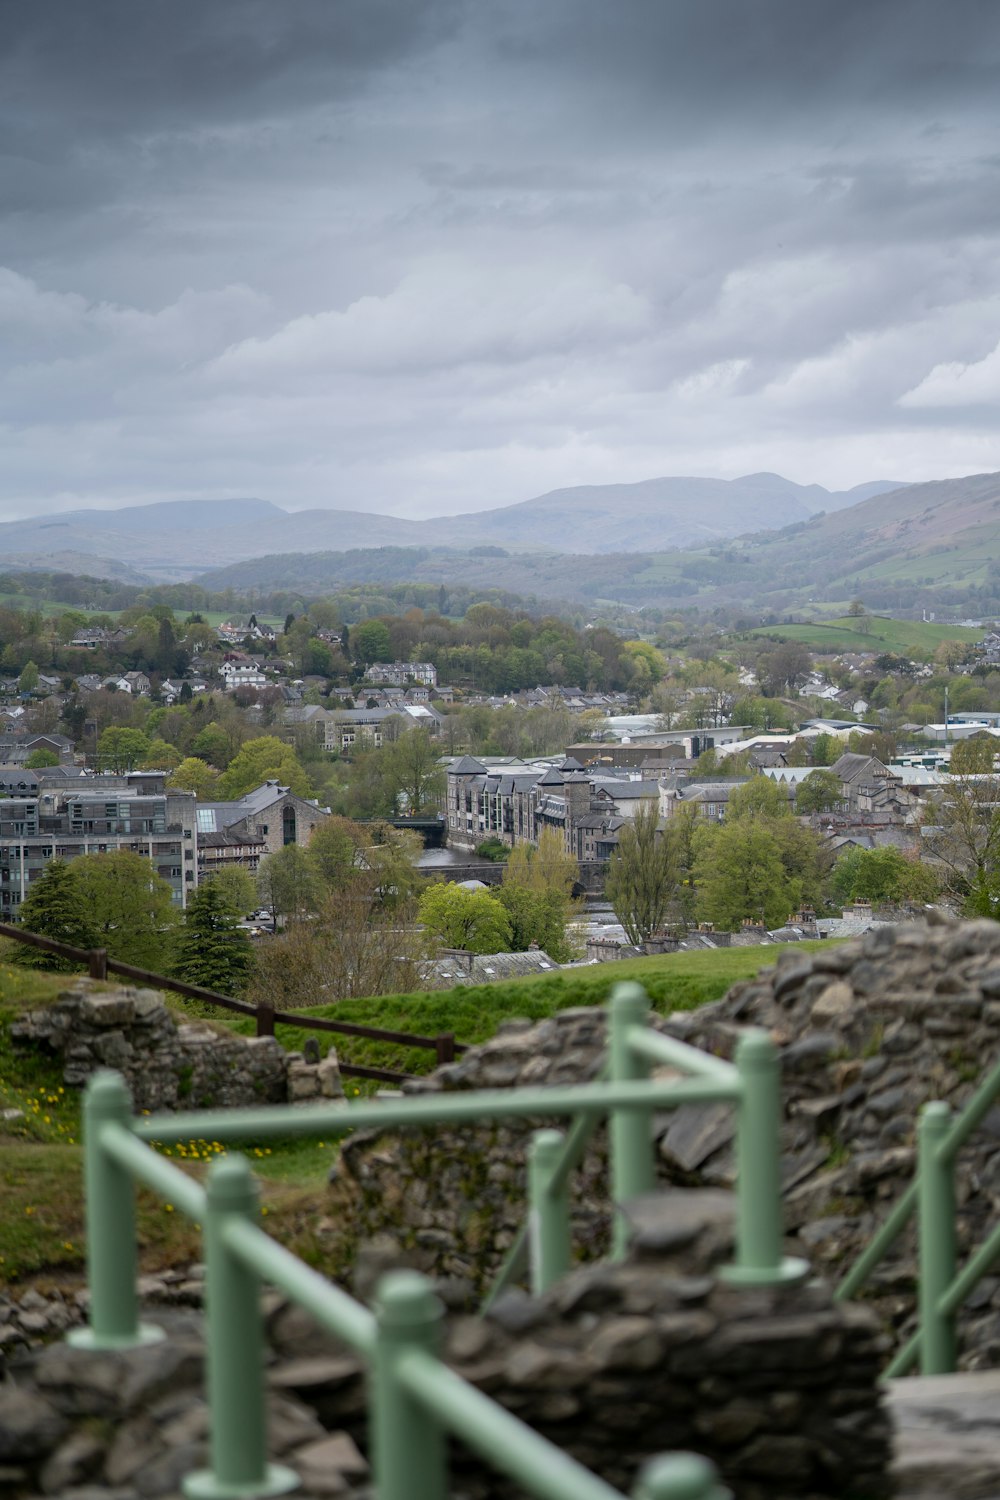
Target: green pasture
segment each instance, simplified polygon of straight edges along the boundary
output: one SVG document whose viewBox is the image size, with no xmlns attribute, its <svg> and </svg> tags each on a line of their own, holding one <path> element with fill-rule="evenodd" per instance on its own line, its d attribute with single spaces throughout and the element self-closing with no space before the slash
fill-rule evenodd
<svg viewBox="0 0 1000 1500">
<path fill-rule="evenodd" d="M 798 623 L 761 627 L 751 633 L 775 639 L 800 641 L 819 654 L 834 654 L 846 651 L 873 652 L 879 653 L 889 651 L 919 659 L 930 659 L 938 645 L 944 641 L 958 641 L 974 643 L 982 637 L 982 630 L 953 624 L 891 619 L 883 616 L 871 615 L 865 617 L 872 627 L 867 631 L 858 628 L 859 621 L 856 617 L 844 616 L 825 623 Z"/>
</svg>

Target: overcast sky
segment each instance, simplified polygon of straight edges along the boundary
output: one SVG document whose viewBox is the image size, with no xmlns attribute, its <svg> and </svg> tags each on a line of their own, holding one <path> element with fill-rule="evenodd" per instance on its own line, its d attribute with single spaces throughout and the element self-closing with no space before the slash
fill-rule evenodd
<svg viewBox="0 0 1000 1500">
<path fill-rule="evenodd" d="M 420 516 L 512 503 L 556 487 L 689 473 L 732 477 L 764 468 L 836 489 L 874 478 L 933 478 L 1000 468 L 1000 5 L 992 0 L 185 0 L 48 0 L 3 6 L 0 34 L 0 517 L 183 497 L 260 496 L 292 510 L 321 505 Z"/>
</svg>

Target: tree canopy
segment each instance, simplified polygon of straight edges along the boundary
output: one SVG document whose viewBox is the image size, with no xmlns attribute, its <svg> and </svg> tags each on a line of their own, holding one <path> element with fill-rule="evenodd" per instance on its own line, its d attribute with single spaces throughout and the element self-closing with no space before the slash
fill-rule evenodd
<svg viewBox="0 0 1000 1500">
<path fill-rule="evenodd" d="M 112 852 L 85 855 L 73 861 L 72 870 L 80 889 L 83 906 L 98 932 L 101 945 L 115 958 L 161 974 L 168 971 L 179 910 L 173 905 L 170 885 L 158 876 L 149 861 L 133 851 L 119 850 Z"/>
<path fill-rule="evenodd" d="M 511 951 L 512 929 L 509 915 L 501 901 L 485 890 L 467 890 L 456 884 L 441 882 L 428 887 L 419 900 L 418 916 L 426 931 L 445 946 L 481 954 Z"/>
<path fill-rule="evenodd" d="M 874 904 L 932 901 L 940 892 L 940 880 L 930 865 L 908 857 L 895 847 L 887 846 L 869 850 L 859 847 L 850 848 L 837 860 L 830 877 L 831 893 L 842 901 L 868 900 Z"/>
<path fill-rule="evenodd" d="M 148 754 L 150 743 L 145 733 L 138 729 L 120 726 L 108 726 L 99 736 L 97 747 L 98 762 L 102 770 L 120 775 L 132 771 Z"/>
<path fill-rule="evenodd" d="M 290 844 L 263 858 L 258 869 L 257 888 L 262 904 L 271 910 L 274 918 L 299 919 L 316 910 L 323 896 L 322 884 L 316 865 L 306 849 L 297 844 Z"/>
<path fill-rule="evenodd" d="M 796 793 L 795 805 L 797 813 L 804 814 L 832 811 L 844 798 L 843 788 L 839 777 L 827 769 L 819 768 L 814 770 L 799 783 Z"/>
<path fill-rule="evenodd" d="M 269 780 L 276 780 L 298 796 L 307 797 L 312 796 L 312 788 L 308 777 L 297 758 L 294 748 L 275 736 L 262 736 L 245 741 L 218 780 L 217 795 L 225 800 L 235 800 Z"/>
</svg>

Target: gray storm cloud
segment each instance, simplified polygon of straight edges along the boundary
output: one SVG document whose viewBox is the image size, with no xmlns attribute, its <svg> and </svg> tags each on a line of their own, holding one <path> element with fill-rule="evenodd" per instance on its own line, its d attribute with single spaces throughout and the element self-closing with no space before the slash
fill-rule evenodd
<svg viewBox="0 0 1000 1500">
<path fill-rule="evenodd" d="M 317 504 L 431 515 L 516 501 L 554 487 L 687 472 L 729 475 L 765 468 L 839 487 L 877 477 L 931 477 L 1000 467 L 1000 181 L 994 122 L 1000 72 L 1000 10 L 986 0 L 882 0 L 878 3 L 602 0 L 443 0 L 149 1 L 51 0 L 5 11 L 0 62 L 0 516 L 175 497 L 257 494 L 293 509 Z"/>
</svg>

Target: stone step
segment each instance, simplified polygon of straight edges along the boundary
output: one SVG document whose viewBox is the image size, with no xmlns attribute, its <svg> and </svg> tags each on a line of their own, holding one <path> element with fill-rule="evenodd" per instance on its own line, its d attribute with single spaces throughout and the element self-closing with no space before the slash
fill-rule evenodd
<svg viewBox="0 0 1000 1500">
<path fill-rule="evenodd" d="M 887 1382 L 888 1406 L 896 1427 L 895 1475 L 899 1500 L 1000 1500 L 1000 1371 L 993 1371 L 901 1379 Z"/>
</svg>

